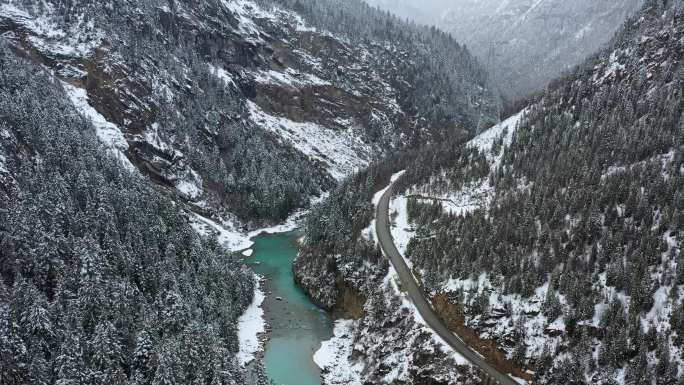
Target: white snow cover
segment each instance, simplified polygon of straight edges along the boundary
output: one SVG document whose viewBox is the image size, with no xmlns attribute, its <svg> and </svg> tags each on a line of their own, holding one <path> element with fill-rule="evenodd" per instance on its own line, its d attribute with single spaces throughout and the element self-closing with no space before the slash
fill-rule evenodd
<svg viewBox="0 0 684 385">
<path fill-rule="evenodd" d="M 469 141 L 467 145 L 478 149 L 486 154 L 491 165 L 495 168 L 499 165 L 504 152 L 502 151 L 497 154 L 492 154 L 491 151 L 495 141 L 505 133 L 507 134 L 503 137 L 504 146 L 508 147 L 511 143 L 513 135 L 517 128 L 526 111 L 523 110 L 485 131 L 470 141 Z"/>
<path fill-rule="evenodd" d="M 376 222 L 375 217 L 373 219 L 368 227 L 362 230 L 362 235 L 366 237 L 367 239 L 375 241 L 377 245 L 377 238 L 375 230 Z M 388 186 L 374 194 L 374 196 L 371 202 L 376 208 L 381 198 L 390 187 L 389 184 Z M 406 170 L 403 170 L 392 175 L 391 179 L 391 183 L 393 183 L 400 177 L 405 174 Z"/>
<path fill-rule="evenodd" d="M 297 89 L 309 86 L 326 86 L 331 85 L 331 83 L 320 78 L 315 75 L 307 73 L 299 73 L 289 67 L 285 72 L 280 72 L 272 70 L 258 72 L 254 74 L 256 82 L 263 84 L 268 84 L 288 87 Z"/>
<path fill-rule="evenodd" d="M 144 136 L 145 141 L 158 151 L 180 158 L 183 157 L 183 153 L 177 150 L 170 144 L 164 141 L 161 135 L 159 135 L 159 130 L 160 128 L 158 123 L 153 123 L 148 130 L 145 131 Z"/>
<path fill-rule="evenodd" d="M 253 301 L 245 311 L 238 319 L 238 329 L 239 351 L 237 355 L 238 361 L 243 367 L 255 358 L 255 353 L 259 351 L 263 348 L 259 338 L 259 335 L 265 332 L 265 325 L 264 312 L 261 306 L 265 298 L 264 294 L 260 287 L 259 277 L 257 275 L 256 280 L 256 286 Z"/>
<path fill-rule="evenodd" d="M 331 130 L 317 124 L 308 122 L 302 123 L 292 121 L 286 118 L 272 116 L 263 111 L 260 107 L 250 101 L 248 105 L 251 120 L 265 129 L 278 135 L 283 141 L 291 144 L 295 148 L 313 160 L 319 161 L 326 165 L 329 173 L 335 179 L 340 180 L 369 164 L 372 152 L 371 147 L 364 143 L 349 129 L 343 131 Z"/>
<path fill-rule="evenodd" d="M 118 159 L 125 168 L 132 172 L 138 173 L 137 168 L 131 163 L 123 152 L 128 149 L 128 143 L 118 126 L 108 121 L 88 103 L 87 92 L 83 89 L 75 87 L 63 81 L 62 83 L 67 95 L 79 114 L 91 121 L 96 131 L 96 135 L 100 141 L 116 159 Z"/>
<path fill-rule="evenodd" d="M 603 76 L 598 72 L 595 73 L 594 78 L 594 84 L 603 84 L 606 80 L 614 78 L 616 75 L 625 70 L 625 66 L 619 62 L 619 56 L 622 50 L 616 50 L 610 53 L 608 66 L 606 67 Z"/>
<path fill-rule="evenodd" d="M 87 118 L 92 122 L 96 129 L 96 133 L 101 142 L 107 146 L 116 148 L 122 150 L 128 149 L 128 144 L 123 134 L 115 124 L 109 122 L 89 104 L 86 90 L 76 87 L 64 82 L 63 85 L 66 92 L 72 103 L 76 108 L 80 114 Z"/>
<path fill-rule="evenodd" d="M 308 209 L 304 209 L 295 212 L 290 215 L 283 223 L 269 227 L 259 229 L 249 232 L 247 236 L 251 239 L 252 238 L 262 234 L 274 234 L 288 232 L 297 229 L 302 218 L 306 216 L 309 210 Z M 316 202 L 322 198 L 317 198 L 312 200 L 311 206 Z"/>
<path fill-rule="evenodd" d="M 216 76 L 225 83 L 226 86 L 231 86 L 237 88 L 237 86 L 231 74 L 229 73 L 224 69 L 220 67 L 212 66 L 214 65 L 209 64 L 208 66 L 211 74 L 213 74 Z"/>
<path fill-rule="evenodd" d="M 253 245 L 247 234 L 235 228 L 234 224 L 225 222 L 220 224 L 214 221 L 194 213 L 190 213 L 190 221 L 191 225 L 195 231 L 204 236 L 212 235 L 217 237 L 219 244 L 220 244 L 229 251 L 237 251 L 249 248 Z"/>
<path fill-rule="evenodd" d="M 490 339 L 511 334 L 519 322 L 524 323 L 525 331 L 524 337 L 527 357 L 539 357 L 546 346 L 552 351 L 563 342 L 563 336 L 553 336 L 559 333 L 565 333 L 566 327 L 563 316 L 550 320 L 540 311 L 548 292 L 548 282 L 537 288 L 532 296 L 525 298 L 519 295 L 503 295 L 504 289 L 491 276 L 483 273 L 476 277 L 465 279 L 451 279 L 442 283 L 441 290 L 447 292 L 464 293 L 466 305 L 481 293 L 486 293 L 489 300 L 489 315 L 496 315 L 496 321 L 484 319 L 480 316 L 467 318 L 466 323 L 470 326 L 479 326 L 481 337 Z M 446 211 L 461 215 L 479 208 L 486 208 L 491 202 L 493 191 L 487 177 L 477 182 L 455 192 L 446 189 L 435 192 L 430 183 L 412 190 L 411 194 L 419 194 L 427 198 L 440 199 Z M 654 324 L 660 332 L 669 329 L 669 316 L 674 308 L 681 305 L 681 299 L 684 295 L 684 286 L 662 285 L 654 294 L 654 305 L 650 312 L 641 317 L 641 322 L 644 329 Z M 518 122 L 524 115 L 524 111 L 519 114 L 483 133 L 468 144 L 482 150 L 494 171 L 500 164 L 503 150 L 498 154 L 492 154 L 491 150 L 495 140 L 501 137 L 505 127 L 508 127 L 507 135 L 503 137 L 504 146 L 509 145 Z M 593 317 L 579 324 L 595 327 L 599 327 L 602 317 L 612 301 L 619 300 L 627 310 L 632 299 L 625 293 L 607 285 L 605 272 L 592 284 L 599 293 L 600 302 L 595 305 Z M 625 172 L 631 168 L 653 162 L 661 163 L 661 172 L 665 178 L 671 177 L 667 173 L 675 154 L 671 151 L 634 164 L 610 167 L 601 179 Z M 662 281 L 663 269 L 676 269 L 676 264 L 670 263 L 659 267 L 652 275 L 652 279 Z M 670 248 L 679 246 L 677 241 L 668 235 L 662 239 Z M 670 345 L 673 357 L 678 357 L 679 349 L 671 340 Z M 565 296 L 554 293 L 564 308 L 568 305 Z M 393 236 L 401 239 L 403 224 L 397 229 L 393 229 Z M 616 371 L 619 381 L 624 382 L 624 368 Z M 401 208 L 399 197 L 392 206 L 394 211 Z M 662 253 L 663 262 L 667 260 L 668 251 Z M 671 296 L 672 291 L 678 291 L 679 295 Z M 505 309 L 510 309 L 509 315 Z M 601 346 L 597 341 L 595 346 Z M 652 356 L 650 361 L 655 362 Z M 508 348 L 509 357 L 511 352 Z"/>
<path fill-rule="evenodd" d="M 299 226 L 299 222 L 306 214 L 309 210 L 302 210 L 292 213 L 289 218 L 283 223 L 270 227 L 258 229 L 248 232 L 240 230 L 232 220 L 222 220 L 218 222 L 199 215 L 193 212 L 188 212 L 189 219 L 192 227 L 196 231 L 201 235 L 206 236 L 212 235 L 217 237 L 219 243 L 227 250 L 231 252 L 235 252 L 242 251 L 243 255 L 247 256 L 251 256 L 250 248 L 255 244 L 250 239 L 261 234 L 270 234 L 286 232 L 294 230 Z M 321 198 L 312 199 L 313 204 Z"/>
<path fill-rule="evenodd" d="M 510 332 L 519 320 L 524 320 L 525 330 L 525 342 L 528 348 L 526 353 L 528 357 L 533 356 L 538 356 L 542 353 L 545 346 L 551 349 L 561 343 L 561 337 L 552 337 L 546 334 L 545 330 L 565 331 L 565 324 L 562 316 L 555 320 L 550 320 L 541 313 L 541 307 L 545 300 L 548 289 L 548 282 L 536 289 L 534 295 L 528 298 L 524 298 L 518 294 L 511 294 L 503 295 L 499 293 L 504 289 L 493 284 L 488 274 L 482 273 L 474 279 L 451 279 L 443 283 L 441 291 L 463 293 L 467 304 L 481 293 L 488 293 L 490 313 L 498 313 L 499 317 L 494 325 L 480 333 L 481 338 L 490 339 L 496 336 L 505 335 Z M 473 327 L 482 317 L 478 316 L 467 320 L 466 324 Z M 565 296 L 556 293 L 561 305 L 566 303 Z M 511 310 L 511 315 L 503 315 L 505 307 Z"/>
<path fill-rule="evenodd" d="M 203 193 L 203 185 L 201 177 L 193 170 L 190 170 L 189 175 L 186 175 L 186 177 L 177 181 L 175 185 L 177 190 L 182 194 L 190 199 L 196 199 L 200 197 Z"/>
<path fill-rule="evenodd" d="M 104 33 L 97 28 L 92 20 L 85 22 L 83 14 L 80 15 L 68 25 L 68 29 L 62 29 L 54 16 L 55 11 L 50 3 L 43 2 L 43 15 L 34 16 L 13 4 L 0 4 L 0 16 L 8 18 L 28 29 L 31 33 L 28 38 L 35 47 L 44 52 L 55 55 L 78 57 L 85 57 L 94 51 L 101 43 Z"/>
<path fill-rule="evenodd" d="M 645 160 L 622 166 L 610 166 L 605 173 L 601 175 L 601 181 L 603 181 L 607 178 L 622 173 L 624 173 L 637 167 L 644 166 L 657 161 L 661 163 L 661 173 L 665 179 L 669 179 L 668 169 L 675 156 L 675 151 L 673 150 L 666 153 L 654 156 Z"/>
<path fill-rule="evenodd" d="M 248 233 L 239 230 L 229 221 L 224 221 L 220 224 L 195 213 L 189 212 L 190 222 L 195 231 L 204 236 L 213 235 L 217 237 L 220 244 L 230 252 L 236 252 L 242 250 L 241 254 L 246 257 L 251 257 L 254 251 L 252 247 L 254 242 L 250 239 L 264 233 L 277 233 L 291 231 L 298 227 L 298 221 L 307 213 L 306 209 L 294 213 L 283 223 L 272 227 L 255 230 Z M 257 275 L 257 285 L 252 303 L 238 320 L 238 334 L 240 350 L 237 356 L 239 363 L 243 366 L 255 359 L 255 354 L 264 348 L 259 338 L 260 334 L 265 332 L 266 321 L 263 317 L 264 313 L 261 307 L 265 296 L 260 288 L 259 279 Z M 312 204 L 318 200 L 314 199 Z"/>
<path fill-rule="evenodd" d="M 403 256 L 409 267 L 413 267 L 411 263 L 408 259 L 406 253 L 409 242 L 415 235 L 415 229 L 409 224 L 407 205 L 409 200 L 404 196 L 398 196 L 391 200 L 389 209 L 392 222 L 391 225 L 391 233 L 395 244 L 399 252 Z"/>
<path fill-rule="evenodd" d="M 307 26 L 299 15 L 295 13 L 276 8 L 269 10 L 265 10 L 255 3 L 247 0 L 222 0 L 224 5 L 238 20 L 238 32 L 256 41 L 262 41 L 262 32 L 254 20 L 266 20 L 275 21 L 279 19 L 284 20 L 297 31 L 305 32 L 306 31 L 315 31 L 315 29 Z"/>
<path fill-rule="evenodd" d="M 391 199 L 389 208 L 391 219 L 390 230 L 396 247 L 407 265 L 411 268 L 413 265 L 406 253 L 409 241 L 415 236 L 415 231 L 409 223 L 407 205 L 409 199 L 404 196 L 398 196 Z M 403 307 L 409 309 L 416 321 L 423 329 L 431 334 L 433 339 L 443 352 L 451 355 L 455 362 L 460 365 L 466 365 L 468 362 L 460 354 L 456 352 L 438 335 L 432 331 L 432 330 L 422 317 L 406 293 L 402 292 L 399 287 L 399 277 L 392 265 L 384 282 L 390 283 L 395 295 L 398 295 L 402 300 Z M 403 173 L 402 172 L 392 177 L 392 182 L 396 181 Z"/>
<path fill-rule="evenodd" d="M 274 14 L 266 12 L 259 7 L 254 3 L 250 1 L 240 0 L 223 0 L 223 3 L 226 8 L 231 11 L 238 20 L 239 25 L 238 26 L 239 30 L 242 34 L 260 39 L 260 30 L 254 22 L 252 18 L 259 18 L 270 19 L 275 18 Z"/>
<path fill-rule="evenodd" d="M 402 308 L 408 309 L 410 314 L 412 314 L 416 322 L 423 331 L 428 333 L 431 335 L 434 342 L 440 348 L 442 352 L 450 356 L 457 365 L 468 365 L 469 363 L 461 354 L 455 351 L 437 334 L 432 330 L 420 314 L 408 295 L 400 290 L 400 280 L 398 274 L 392 265 L 390 267 L 387 276 L 385 277 L 384 284 L 388 284 L 392 287 L 394 295 L 399 296 L 402 302 Z"/>
<path fill-rule="evenodd" d="M 8 173 L 8 171 L 6 167 L 6 157 L 2 151 L 3 151 L 1 146 L 0 149 L 0 173 Z M 11 136 L 9 132 L 5 129 L 0 128 L 0 139 L 9 139 Z"/>
<path fill-rule="evenodd" d="M 363 364 L 360 362 L 350 362 L 349 359 L 352 353 L 354 344 L 353 337 L 354 330 L 359 321 L 347 320 L 336 320 L 334 327 L 334 337 L 327 341 L 323 341 L 320 349 L 316 351 L 313 357 L 314 362 L 324 371 L 324 378 L 335 378 L 335 383 L 353 385 L 362 385 L 361 376 L 363 369 Z"/>
<path fill-rule="evenodd" d="M 455 215 L 465 215 L 481 208 L 485 209 L 489 207 L 493 198 L 493 190 L 488 177 L 484 178 L 466 185 L 457 190 L 436 191 L 432 186 L 433 182 L 438 182 L 445 178 L 444 171 L 425 185 L 416 187 L 410 190 L 410 195 L 416 195 L 426 197 L 422 201 L 430 202 L 436 200 L 440 201 L 445 211 L 449 212 Z M 493 173 L 500 165 L 505 147 L 509 146 L 520 121 L 524 116 L 526 111 L 524 110 L 519 113 L 492 127 L 467 143 L 469 147 L 476 148 L 485 155 L 490 165 L 490 169 Z M 503 136 L 503 145 L 498 153 L 493 154 L 492 149 L 496 141 Z M 436 183 L 442 185 L 445 183 Z"/>
<path fill-rule="evenodd" d="M 314 355 L 314 361 L 323 371 L 324 382 L 328 384 L 362 384 L 364 365 L 362 360 L 353 360 L 351 356 L 356 343 L 354 335 L 360 321 L 346 320 L 336 320 L 334 330 L 334 337 L 322 343 L 321 347 Z M 442 352 L 448 356 L 458 365 L 468 365 L 468 361 L 455 351 L 440 337 L 432 331 L 407 296 L 399 290 L 398 282 L 399 278 L 394 268 L 390 266 L 389 272 L 383 282 L 383 286 L 392 288 L 387 296 L 398 296 L 402 304 L 401 308 L 408 311 L 409 317 L 413 317 L 414 321 L 413 328 L 406 337 L 412 340 L 422 333 L 427 333 L 432 337 L 432 341 Z M 399 350 L 384 358 L 384 362 L 393 369 L 384 376 L 382 383 L 392 384 L 402 381 L 409 377 L 413 365 L 410 352 Z"/>
</svg>

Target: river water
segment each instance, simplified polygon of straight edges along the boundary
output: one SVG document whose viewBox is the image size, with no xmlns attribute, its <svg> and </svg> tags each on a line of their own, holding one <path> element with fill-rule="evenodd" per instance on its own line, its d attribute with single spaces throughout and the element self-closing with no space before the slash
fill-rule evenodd
<svg viewBox="0 0 684 385">
<path fill-rule="evenodd" d="M 320 371 L 312 359 L 314 352 L 319 349 L 322 341 L 332 337 L 332 322 L 328 314 L 315 306 L 295 283 L 291 265 L 297 254 L 296 241 L 300 234 L 296 232 L 278 234 L 261 235 L 254 238 L 253 255 L 245 261 L 251 265 L 255 272 L 267 278 L 262 288 L 266 295 L 263 305 L 266 320 L 272 328 L 270 338 L 265 347 L 264 364 L 268 376 L 275 385 L 320 385 Z"/>
</svg>

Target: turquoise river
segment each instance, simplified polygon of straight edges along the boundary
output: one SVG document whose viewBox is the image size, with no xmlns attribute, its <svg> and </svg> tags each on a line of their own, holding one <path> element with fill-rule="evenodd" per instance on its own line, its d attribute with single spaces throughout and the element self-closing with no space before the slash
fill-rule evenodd
<svg viewBox="0 0 684 385">
<path fill-rule="evenodd" d="M 299 233 L 290 232 L 277 234 L 263 234 L 254 238 L 253 255 L 245 260 L 256 273 L 267 279 L 261 286 L 267 298 L 263 301 L 264 316 L 271 327 L 270 338 L 265 346 L 264 357 L 264 365 L 269 378 L 275 385 L 320 385 L 320 371 L 312 359 L 313 354 L 320 346 L 321 342 L 332 337 L 332 322 L 328 314 L 314 305 L 295 282 L 292 270 L 292 264 L 297 254 L 296 244 Z"/>
</svg>

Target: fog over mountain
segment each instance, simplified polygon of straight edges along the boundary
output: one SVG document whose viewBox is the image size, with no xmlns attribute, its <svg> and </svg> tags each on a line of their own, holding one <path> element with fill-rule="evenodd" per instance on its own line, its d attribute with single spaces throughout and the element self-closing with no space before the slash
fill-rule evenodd
<svg viewBox="0 0 684 385">
<path fill-rule="evenodd" d="M 436 25 L 467 45 L 489 69 L 498 84 L 503 96 L 509 99 L 515 99 L 536 91 L 558 75 L 574 66 L 606 44 L 628 16 L 634 13 L 644 0 L 607 0 L 603 1 L 587 0 L 568 1 L 556 0 L 427 0 L 418 5 L 410 0 L 367 0 L 370 4 L 392 12 L 401 17 L 409 18 L 419 23 Z"/>
</svg>

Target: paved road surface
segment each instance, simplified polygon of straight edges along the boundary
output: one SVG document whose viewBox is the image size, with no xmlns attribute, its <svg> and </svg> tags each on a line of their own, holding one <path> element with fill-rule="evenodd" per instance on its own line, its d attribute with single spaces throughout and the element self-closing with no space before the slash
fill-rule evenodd
<svg viewBox="0 0 684 385">
<path fill-rule="evenodd" d="M 497 383 L 501 385 L 519 385 L 511 377 L 500 372 L 485 361 L 482 356 L 470 349 L 462 340 L 449 330 L 427 301 L 414 276 L 395 246 L 390 230 L 388 213 L 390 198 L 392 194 L 392 186 L 390 186 L 379 201 L 376 213 L 376 230 L 381 247 L 385 254 L 390 259 L 400 278 L 402 289 L 406 291 L 421 315 L 432 329 L 456 351 L 477 367 L 490 376 L 490 383 Z"/>
</svg>

